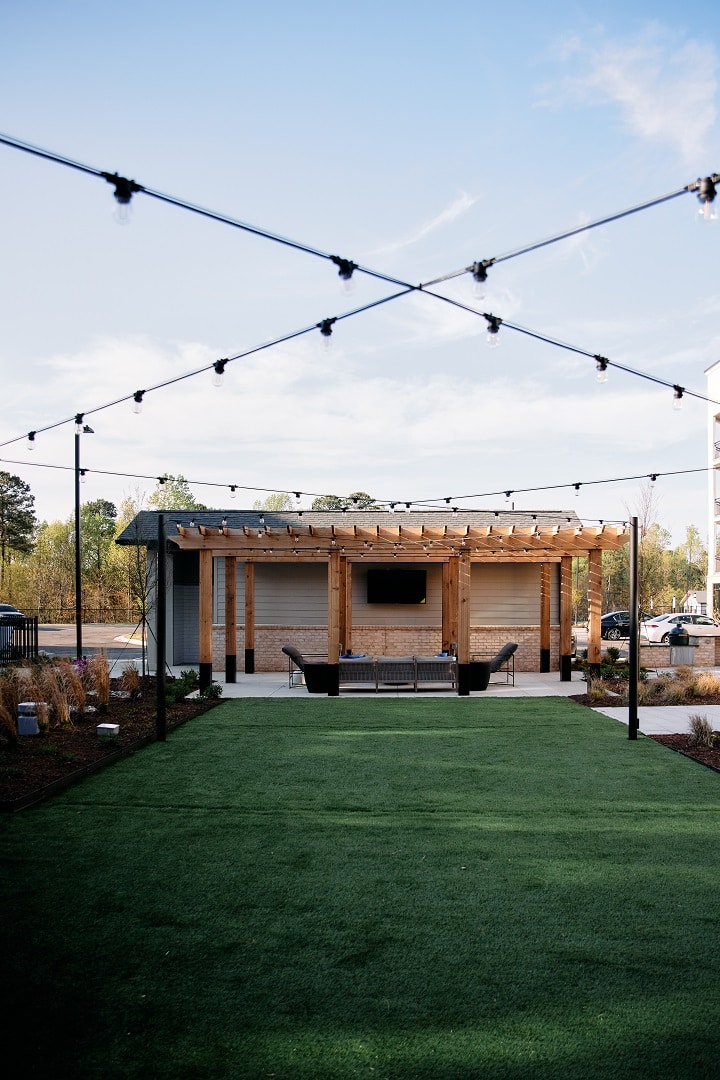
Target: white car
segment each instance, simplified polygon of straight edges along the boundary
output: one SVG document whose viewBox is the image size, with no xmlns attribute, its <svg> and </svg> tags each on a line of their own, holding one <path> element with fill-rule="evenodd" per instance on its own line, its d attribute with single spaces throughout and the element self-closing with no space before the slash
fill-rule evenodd
<svg viewBox="0 0 720 1080">
<path fill-rule="evenodd" d="M 667 643 L 671 631 L 678 625 L 682 626 L 690 636 L 720 636 L 720 625 L 711 616 L 705 615 L 682 613 L 670 613 L 644 621 L 641 626 L 641 640 L 647 640 L 654 643 Z"/>
</svg>

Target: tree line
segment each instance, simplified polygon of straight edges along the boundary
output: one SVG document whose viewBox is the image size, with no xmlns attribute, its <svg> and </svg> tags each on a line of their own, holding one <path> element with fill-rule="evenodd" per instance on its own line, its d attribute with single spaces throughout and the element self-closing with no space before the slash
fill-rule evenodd
<svg viewBox="0 0 720 1080">
<path fill-rule="evenodd" d="M 142 509 L 165 510 L 197 510 L 210 509 L 195 499 L 184 477 L 163 476 L 147 499 L 139 489 L 124 499 L 118 507 L 104 498 L 81 503 L 80 516 L 83 617 L 85 622 L 133 622 L 141 619 L 147 600 L 147 575 L 144 549 L 119 545 L 114 541 Z M 31 488 L 18 477 L 0 470 L 0 602 L 11 603 L 29 615 L 37 615 L 42 622 L 72 622 L 75 617 L 75 551 L 74 514 L 62 521 L 37 522 Z M 706 588 L 707 550 L 696 527 L 687 525 L 685 541 L 672 549 L 670 532 L 653 519 L 656 513 L 651 491 L 643 493 L 639 514 L 639 586 L 641 610 L 659 613 L 680 608 L 685 595 Z M 603 554 L 602 611 L 629 608 L 629 547 Z M 314 499 L 313 510 L 381 509 L 366 492 L 353 492 L 346 496 L 325 495 Z M 587 620 L 587 558 L 577 558 L 573 564 L 573 616 L 578 623 Z M 276 493 L 254 503 L 254 509 L 285 511 L 294 508 L 291 495 Z"/>
</svg>

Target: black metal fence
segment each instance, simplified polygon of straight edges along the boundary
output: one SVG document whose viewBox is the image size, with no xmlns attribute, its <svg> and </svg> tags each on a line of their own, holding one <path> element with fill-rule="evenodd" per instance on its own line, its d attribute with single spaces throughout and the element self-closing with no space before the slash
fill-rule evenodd
<svg viewBox="0 0 720 1080">
<path fill-rule="evenodd" d="M 0 666 L 6 666 L 24 659 L 38 659 L 38 621 L 37 617 L 26 618 L 16 621 L 0 620 Z"/>
</svg>

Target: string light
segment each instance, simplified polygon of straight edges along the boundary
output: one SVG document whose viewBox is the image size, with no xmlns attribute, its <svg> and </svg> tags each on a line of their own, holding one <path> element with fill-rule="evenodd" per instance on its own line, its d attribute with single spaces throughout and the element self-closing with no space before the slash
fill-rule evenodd
<svg viewBox="0 0 720 1080">
<path fill-rule="evenodd" d="M 608 375 L 607 374 L 607 370 L 609 361 L 604 356 L 597 355 L 593 358 L 596 360 L 597 380 L 599 383 L 603 383 L 607 382 Z"/>
<path fill-rule="evenodd" d="M 228 359 L 218 359 L 213 364 L 213 376 L 212 381 L 214 386 L 219 387 L 223 385 L 225 367 L 228 362 Z"/>
<path fill-rule="evenodd" d="M 331 338 L 333 330 L 333 325 L 336 321 L 336 318 L 326 318 L 320 321 L 317 326 L 323 338 L 323 343 L 326 347 L 331 345 Z"/>
<path fill-rule="evenodd" d="M 358 268 L 356 263 L 338 256 L 331 256 L 330 259 L 338 268 L 338 275 L 342 282 L 346 292 L 352 291 L 353 282 L 352 280 L 354 271 Z"/>
<path fill-rule="evenodd" d="M 715 185 L 720 181 L 720 175 L 715 175 L 697 181 L 697 197 L 701 204 L 699 212 L 700 216 L 706 221 L 716 220 L 718 216 L 717 209 L 713 207 L 713 203 L 716 197 L 716 189 Z"/>
<path fill-rule="evenodd" d="M 237 485 L 230 485 L 229 488 L 230 496 L 231 500 L 236 498 Z"/>
<path fill-rule="evenodd" d="M 682 409 L 684 392 L 684 388 L 678 385 L 674 385 L 673 388 L 674 393 L 673 398 L 673 407 L 675 411 L 679 411 Z"/>
<path fill-rule="evenodd" d="M 132 409 L 133 413 L 139 414 L 142 410 L 143 399 L 145 391 L 136 391 L 133 395 L 133 400 Z"/>
<path fill-rule="evenodd" d="M 27 444 L 28 450 L 34 450 L 35 444 L 36 431 L 31 431 L 27 433 L 28 446 Z"/>
<path fill-rule="evenodd" d="M 496 347 L 499 343 L 499 329 L 502 324 L 503 320 L 497 316 L 490 314 L 485 314 L 484 317 L 487 322 L 487 342 L 489 346 Z"/>
<path fill-rule="evenodd" d="M 145 190 L 142 186 L 133 181 L 114 173 L 101 172 L 100 175 L 108 182 L 114 186 L 114 197 L 117 204 L 114 216 L 116 221 L 120 224 L 125 224 L 129 223 L 130 205 L 133 194 Z"/>
</svg>

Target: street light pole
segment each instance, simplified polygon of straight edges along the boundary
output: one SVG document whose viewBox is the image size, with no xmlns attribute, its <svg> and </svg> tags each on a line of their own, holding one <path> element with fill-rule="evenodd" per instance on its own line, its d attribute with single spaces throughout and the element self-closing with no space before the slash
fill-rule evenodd
<svg viewBox="0 0 720 1080">
<path fill-rule="evenodd" d="M 82 582 L 81 549 L 80 496 L 81 471 L 80 464 L 80 441 L 81 435 L 94 433 L 92 428 L 82 422 L 82 414 L 78 414 L 76 418 L 74 472 L 75 486 L 75 609 L 76 635 L 76 659 L 81 660 L 83 655 L 82 634 Z"/>
</svg>

